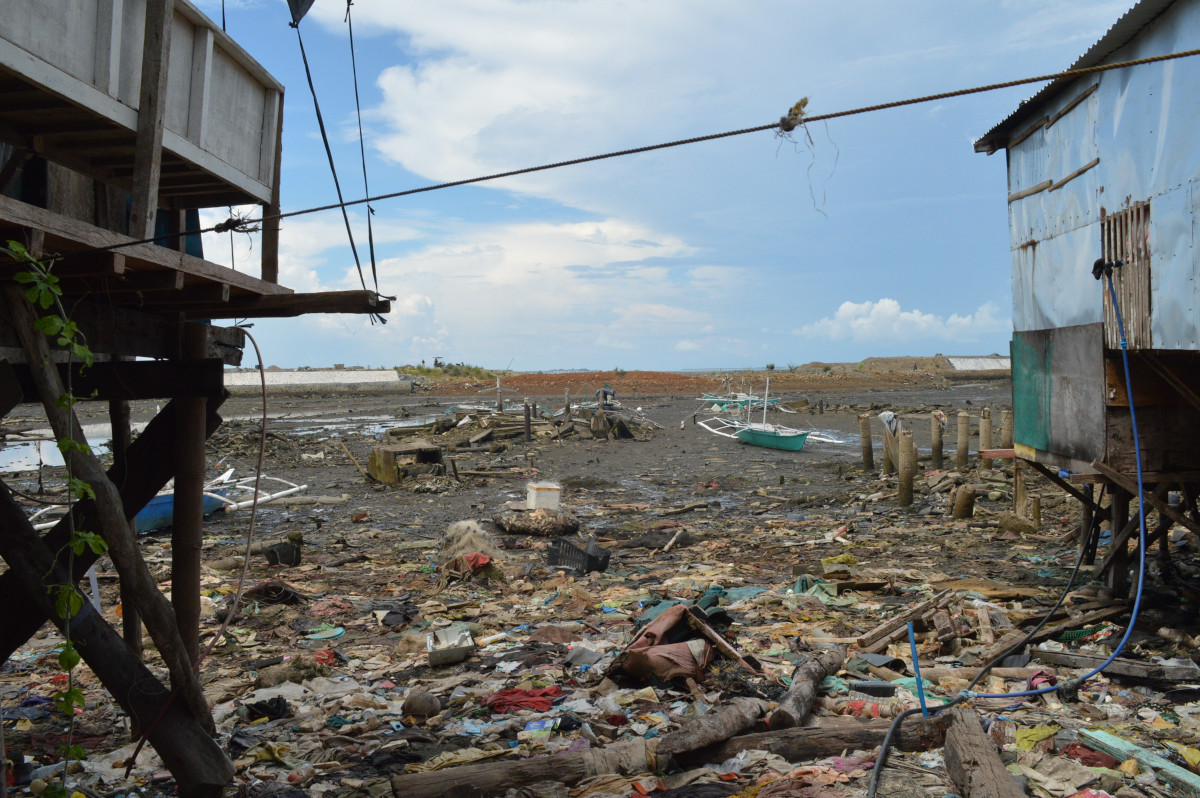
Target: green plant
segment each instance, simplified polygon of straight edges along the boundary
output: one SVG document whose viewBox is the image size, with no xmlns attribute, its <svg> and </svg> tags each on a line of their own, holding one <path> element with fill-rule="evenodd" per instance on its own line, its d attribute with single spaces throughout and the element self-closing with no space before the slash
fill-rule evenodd
<svg viewBox="0 0 1200 798">
<path fill-rule="evenodd" d="M 821 367 L 823 368 L 822 369 L 823 373 L 827 374 L 831 372 L 832 370 L 832 366 L 827 364 L 826 364 Z"/>
<path fill-rule="evenodd" d="M 613 372 L 617 377 L 624 377 L 627 373 L 626 371 L 618 366 L 619 367 L 614 367 Z"/>
<path fill-rule="evenodd" d="M 78 400 L 72 393 L 72 366 L 78 361 L 89 367 L 93 364 L 93 354 L 77 324 L 70 319 L 61 301 L 62 291 L 57 277 L 50 272 L 54 261 L 44 263 L 19 242 L 9 240 L 0 251 L 22 267 L 13 277 L 18 284 L 24 286 L 24 296 L 34 308 L 42 312 L 33 327 L 67 352 L 68 360 L 66 392 L 54 400 L 58 407 L 70 411 Z M 56 613 L 63 620 L 64 642 L 58 655 L 58 663 L 67 675 L 67 687 L 52 696 L 54 707 L 67 716 L 68 728 L 65 745 L 61 749 L 65 762 L 60 780 L 50 786 L 41 794 L 47 798 L 65 798 L 71 794 L 66 781 L 71 759 L 83 758 L 83 748 L 72 743 L 76 709 L 84 706 L 84 692 L 74 683 L 74 670 L 82 659 L 71 638 L 71 620 L 83 610 L 85 597 L 72 583 L 48 585 Z M 67 557 L 66 574 L 74 573 L 74 558 L 89 550 L 98 555 L 107 550 L 107 545 L 99 535 L 74 527 L 73 502 L 83 499 L 95 499 L 95 492 L 90 484 L 73 475 L 71 453 L 91 453 L 87 443 L 65 436 L 56 442 L 64 457 L 69 500 L 67 511 L 70 534 L 65 547 Z"/>
<path fill-rule="evenodd" d="M 765 367 L 767 371 L 771 371 L 775 370 L 775 364 L 773 363 L 767 363 Z"/>
<path fill-rule="evenodd" d="M 797 372 L 801 365 L 789 362 L 787 366 L 788 371 L 791 373 Z"/>
</svg>

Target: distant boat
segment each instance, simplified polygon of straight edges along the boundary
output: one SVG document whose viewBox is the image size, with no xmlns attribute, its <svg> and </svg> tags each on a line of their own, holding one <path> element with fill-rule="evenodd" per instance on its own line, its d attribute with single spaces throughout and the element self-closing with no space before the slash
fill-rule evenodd
<svg viewBox="0 0 1200 798">
<path fill-rule="evenodd" d="M 747 420 L 721 417 L 714 417 L 697 423 L 709 431 L 722 436 L 736 439 L 746 444 L 786 451 L 801 451 L 810 436 L 815 435 L 814 440 L 819 440 L 838 443 L 842 442 L 809 430 L 798 430 L 787 426 L 771 424 L 766 422 L 767 407 L 769 403 L 769 378 L 763 398 L 754 397 L 763 409 L 763 422 L 749 422 L 749 409 L 747 409 Z"/>
<path fill-rule="evenodd" d="M 751 445 L 788 451 L 799 451 L 803 449 L 810 432 L 777 425 L 754 423 L 736 432 L 736 437 L 741 441 Z"/>
</svg>

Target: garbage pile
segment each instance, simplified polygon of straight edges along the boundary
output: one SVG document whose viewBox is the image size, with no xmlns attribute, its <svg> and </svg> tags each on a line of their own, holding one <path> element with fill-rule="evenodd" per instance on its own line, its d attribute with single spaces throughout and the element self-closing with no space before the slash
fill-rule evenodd
<svg viewBox="0 0 1200 798">
<path fill-rule="evenodd" d="M 890 479 L 847 471 L 837 500 L 694 478 L 686 497 L 634 501 L 613 481 L 528 482 L 533 471 L 516 472 L 524 502 L 496 482 L 478 516 L 431 530 L 407 504 L 389 529 L 379 511 L 324 509 L 338 518 L 303 536 L 303 558 L 252 561 L 252 586 L 235 612 L 231 600 L 236 574 L 211 566 L 239 553 L 235 539 L 210 541 L 203 584 L 206 635 L 230 612 L 236 613 L 205 670 L 205 689 L 242 795 L 340 796 L 715 796 L 832 798 L 865 795 L 889 725 L 905 712 L 875 794 L 1152 798 L 1200 794 L 1200 675 L 1195 594 L 1177 585 L 1146 584 L 1139 621 L 1125 641 L 1132 603 L 1082 573 L 1059 604 L 1077 555 L 1073 521 L 1047 513 L 1041 525 L 1011 511 L 1011 470 L 923 473 L 923 503 L 899 511 Z M 5 738 L 20 787 L 53 779 L 64 727 L 49 705 L 63 675 L 56 665 L 56 635 L 28 643 L 0 672 Z M 134 758 L 126 724 L 85 667 L 77 683 L 87 701 L 72 740 L 90 753 L 72 761 L 73 784 L 104 795 L 171 790 L 170 778 L 149 748 Z M 980 485 L 974 517 L 951 520 L 942 485 Z M 1191 534 L 1170 540 L 1179 568 L 1192 569 L 1199 547 Z M 506 431 L 507 420 L 491 417 L 488 425 L 453 427 L 432 438 Z M 157 577 L 165 578 L 170 548 L 147 542 L 144 551 Z M 102 573 L 104 616 L 118 623 L 111 579 Z M 1120 654 L 1099 674 L 1080 683 L 1123 644 Z"/>
</svg>

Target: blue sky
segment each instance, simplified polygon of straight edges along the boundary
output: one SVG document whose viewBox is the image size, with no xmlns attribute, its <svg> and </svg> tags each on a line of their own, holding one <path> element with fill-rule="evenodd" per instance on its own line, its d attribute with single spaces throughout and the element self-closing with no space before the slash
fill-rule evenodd
<svg viewBox="0 0 1200 798">
<path fill-rule="evenodd" d="M 268 364 L 389 366 L 440 357 L 497 368 L 672 369 L 847 361 L 874 355 L 979 354 L 1008 351 L 1011 302 L 1004 157 L 973 154 L 971 142 L 1040 87 L 1036 85 L 811 125 L 787 141 L 765 132 L 376 203 L 373 222 L 381 293 L 397 296 L 386 326 L 343 315 L 259 321 L 255 329 Z M 353 17 L 371 193 L 379 194 L 598 153 L 770 123 L 805 95 L 812 115 L 1065 69 L 1127 9 L 1128 2 L 1016 0 L 993 2 L 715 2 L 708 0 L 437 0 L 355 0 Z M 285 0 L 225 0 L 227 31 L 286 86 L 282 188 L 285 211 L 336 201 Z M 318 0 L 301 26 L 346 199 L 364 197 L 343 0 Z M 281 282 L 301 292 L 359 287 L 341 216 L 335 211 L 286 220 L 281 233 Z M 233 255 L 239 269 L 257 263 L 258 241 L 237 235 Z M 229 237 L 207 235 L 206 258 L 230 263 Z M 366 259 L 366 218 L 360 205 L 350 215 L 361 255 Z M 199 8 L 220 23 L 220 0 L 199 0 Z M 216 210 L 202 214 L 207 225 L 225 217 Z"/>
</svg>

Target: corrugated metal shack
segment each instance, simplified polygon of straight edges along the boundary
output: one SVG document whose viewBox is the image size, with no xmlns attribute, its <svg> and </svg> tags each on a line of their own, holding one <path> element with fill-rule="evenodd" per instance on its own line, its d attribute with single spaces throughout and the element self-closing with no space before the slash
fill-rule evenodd
<svg viewBox="0 0 1200 798">
<path fill-rule="evenodd" d="M 1128 516 L 1136 475 L 1130 413 L 1120 351 L 1120 336 L 1106 284 L 1092 276 L 1095 261 L 1125 261 L 1112 275 L 1127 338 L 1148 499 L 1163 518 L 1154 534 L 1163 539 L 1174 522 L 1199 531 L 1196 496 L 1200 475 L 1200 289 L 1195 239 L 1200 192 L 1200 152 L 1195 133 L 1200 116 L 1200 58 L 1187 58 L 1053 81 L 977 141 L 975 151 L 990 154 L 1004 149 L 1007 161 L 1014 332 L 1011 346 L 1016 454 L 1083 500 L 1085 523 L 1094 509 L 1111 520 L 1116 540 L 1102 566 L 1114 586 L 1127 586 L 1126 541 L 1138 528 Z M 1142 0 L 1070 67 L 1074 69 L 1182 51 L 1194 47 L 1200 30 L 1200 1 Z M 1110 510 L 1093 504 L 1095 484 L 1105 484 L 1113 497 Z M 1170 490 L 1183 499 L 1181 507 L 1168 505 Z M 1084 552 L 1094 557 L 1094 537 Z"/>
<path fill-rule="evenodd" d="M 64 449 L 76 476 L 89 483 L 96 496 L 78 502 L 69 517 L 39 537 L 9 487 L 0 480 L 0 555 L 8 566 L 0 575 L 0 663 L 48 621 L 69 630 L 79 653 L 171 769 L 182 796 L 217 796 L 234 774 L 228 758 L 213 738 L 213 719 L 194 669 L 199 657 L 199 585 L 205 441 L 220 423 L 224 366 L 241 363 L 245 332 L 213 321 L 322 312 L 386 314 L 390 305 L 371 290 L 297 294 L 277 281 L 279 175 L 283 87 L 215 24 L 185 0 L 44 0 L 0 3 L 0 242 L 14 240 L 51 267 L 62 293 L 62 305 L 95 356 L 95 365 L 84 370 L 36 326 L 47 309 L 31 305 L 18 278 L 33 275 L 30 264 L 0 256 L 0 419 L 21 402 L 41 402 L 57 438 L 83 438 L 70 404 L 58 401 L 70 383 L 72 396 L 107 402 L 113 423 L 114 463 L 107 470 L 83 448 Z M 257 203 L 265 215 L 258 277 L 202 259 L 197 208 Z M 113 629 L 85 600 L 74 616 L 65 619 L 51 598 L 72 590 L 98 556 L 89 547 L 71 557 L 74 529 L 99 532 L 120 575 L 125 634 Z M 134 540 L 129 520 L 174 477 L 171 601 L 158 590 Z M 130 440 L 129 400 L 170 400 L 136 440 Z M 141 661 L 143 623 L 170 674 L 169 688 Z M 173 234 L 159 243 L 130 243 Z"/>
</svg>

